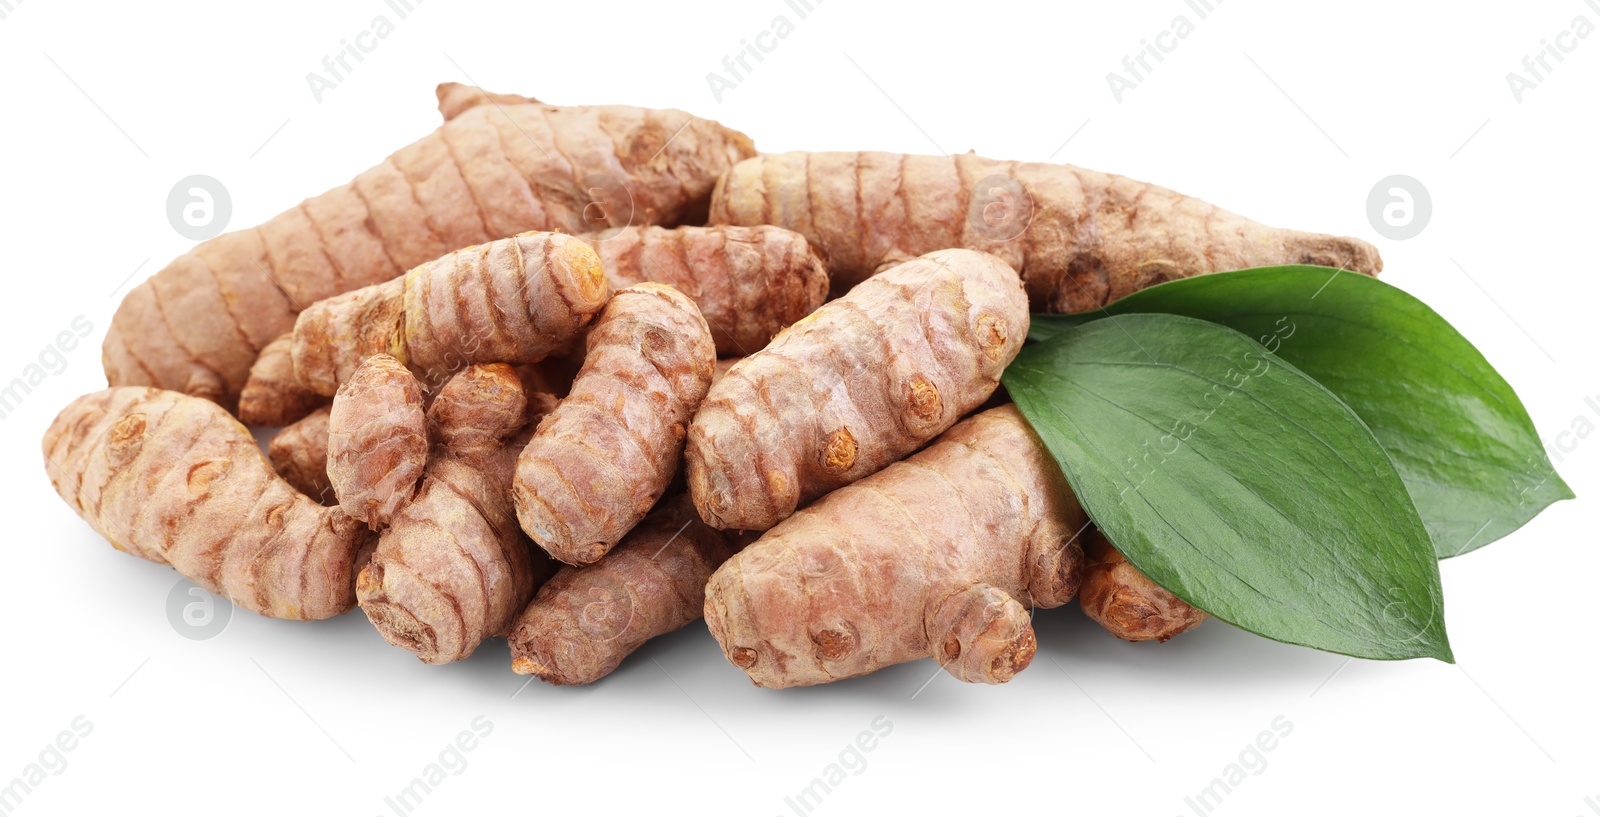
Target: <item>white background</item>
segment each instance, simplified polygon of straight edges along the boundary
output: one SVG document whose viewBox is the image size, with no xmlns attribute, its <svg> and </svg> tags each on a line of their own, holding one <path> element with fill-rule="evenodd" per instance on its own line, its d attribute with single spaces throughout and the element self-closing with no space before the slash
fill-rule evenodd
<svg viewBox="0 0 1600 817">
<path fill-rule="evenodd" d="M 1167 645 L 1118 643 L 1070 607 L 1038 614 L 1039 653 L 1031 668 L 1005 687 L 962 686 L 926 660 L 826 688 L 765 692 L 726 663 L 700 623 L 650 645 L 604 682 L 579 690 L 522 684 L 498 641 L 461 664 L 436 669 L 381 641 L 358 612 L 322 624 L 280 623 L 237 610 L 221 636 L 189 641 L 167 622 L 173 571 L 114 552 L 52 494 L 37 448 L 47 422 L 75 395 L 104 387 L 96 350 L 126 289 L 192 245 L 168 225 L 164 200 L 177 179 L 203 172 L 231 190 L 234 227 L 249 226 L 348 178 L 436 126 L 433 84 L 454 79 L 561 103 L 624 103 L 685 109 L 751 133 L 762 149 L 877 149 L 1065 161 L 1156 182 L 1270 223 L 1369 238 L 1383 250 L 1387 280 L 1425 299 L 1478 345 L 1521 394 L 1566 479 L 1582 498 L 1600 492 L 1600 439 L 1556 435 L 1600 417 L 1595 359 L 1596 100 L 1600 36 L 1586 38 L 1518 103 L 1505 76 L 1581 14 L 1600 25 L 1600 10 L 1579 0 L 1495 5 L 1228 1 L 1203 21 L 1180 0 L 1133 4 L 824 2 L 803 21 L 779 0 L 709 4 L 424 3 L 318 103 L 305 76 L 388 9 L 382 2 L 129 3 L 14 0 L 0 27 L 0 223 L 6 269 L 0 382 L 17 376 L 78 314 L 94 324 L 92 335 L 0 425 L 6 527 L 0 581 L 4 650 L 0 785 L 19 773 L 79 714 L 94 728 L 17 813 L 167 812 L 376 814 L 479 715 L 494 730 L 414 812 L 794 814 L 786 804 L 881 715 L 894 728 L 814 814 L 1078 813 L 1176 815 L 1280 715 L 1294 728 L 1214 814 L 1600 814 L 1600 751 L 1595 746 L 1597 513 L 1587 500 L 1561 503 L 1509 538 L 1443 565 L 1448 627 L 1459 663 L 1358 661 L 1274 643 L 1212 621 Z M 1433 219 L 1416 239 L 1384 241 L 1367 221 L 1365 197 L 1378 179 L 1401 172 L 1432 191 Z M 781 13 L 797 28 L 719 104 L 704 77 Z M 1119 103 L 1105 77 L 1182 13 L 1197 29 Z"/>
</svg>

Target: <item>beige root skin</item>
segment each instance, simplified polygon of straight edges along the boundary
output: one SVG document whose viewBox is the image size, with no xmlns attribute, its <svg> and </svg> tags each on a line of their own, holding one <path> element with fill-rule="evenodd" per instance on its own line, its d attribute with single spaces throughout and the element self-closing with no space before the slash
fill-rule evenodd
<svg viewBox="0 0 1600 817">
<path fill-rule="evenodd" d="M 501 362 L 515 364 L 539 361 L 564 346 L 586 328 L 607 302 L 609 292 L 598 256 L 579 239 L 552 233 L 530 233 L 458 251 L 416 268 L 401 278 L 318 302 L 301 313 L 295 325 L 292 348 L 295 376 L 307 388 L 330 396 L 365 359 L 377 354 L 391 354 L 434 389 L 454 371 L 475 363 Z"/>
<path fill-rule="evenodd" d="M 1016 273 L 998 258 L 966 249 L 931 253 L 873 278 L 784 331 L 767 347 L 736 364 L 711 391 L 690 427 L 686 458 L 689 489 L 704 521 L 721 529 L 766 530 L 812 499 L 866 476 L 918 449 L 986 400 L 998 384 L 1001 372 L 1019 350 L 1029 328 L 1028 306 Z"/>
<path fill-rule="evenodd" d="M 509 634 L 515 673 L 535 675 L 545 682 L 559 685 L 590 684 L 613 672 L 623 660 L 650 639 L 678 629 L 702 616 L 706 579 L 745 542 L 742 537 L 720 532 L 701 523 L 686 495 L 662 503 L 612 551 L 596 563 L 585 567 L 564 566 L 542 588 L 516 621 Z"/>
<path fill-rule="evenodd" d="M 324 505 L 337 506 L 338 500 L 328 476 L 328 433 L 331 408 L 325 405 L 301 419 L 280 429 L 272 438 L 268 446 L 268 457 L 275 471 L 297 490 Z"/>
<path fill-rule="evenodd" d="M 981 413 L 954 427 L 928 448 L 865 479 L 832 492 L 775 527 L 719 568 L 707 584 L 705 611 L 708 626 L 727 657 L 759 686 L 777 688 L 822 683 L 862 675 L 891 665 L 930 656 L 955 677 L 968 682 L 1003 683 L 1030 663 L 1036 644 L 1027 608 L 1060 606 L 1073 598 L 1082 577 L 1082 549 L 1075 537 L 1088 521 L 1044 446 L 1012 405 Z"/>
<path fill-rule="evenodd" d="M 945 157 L 868 153 L 770 153 L 738 163 L 718 185 L 711 210 L 711 224 L 774 224 L 800 232 L 822 253 L 839 293 L 887 266 L 940 248 L 963 247 L 995 253 L 1021 272 L 1035 311 L 1072 312 L 1090 310 L 1156 283 L 1208 272 L 1283 264 L 1317 264 L 1375 275 L 1383 268 L 1377 249 L 1358 239 L 1272 228 L 1166 189 L 1125 178 L 1066 165 L 996 161 L 969 154 Z"/>
<path fill-rule="evenodd" d="M 283 427 L 302 419 L 329 402 L 329 398 L 302 386 L 294 373 L 292 354 L 292 333 L 287 333 L 266 346 L 251 368 L 240 397 L 238 414 L 240 421 L 252 426 Z"/>
<path fill-rule="evenodd" d="M 677 290 L 660 284 L 639 284 L 616 293 L 588 337 L 586 358 L 569 395 L 541 424 L 518 460 L 513 494 L 522 529 L 552 556 L 566 564 L 585 565 L 599 560 L 637 524 L 668 489 L 681 458 L 686 427 L 709 387 L 716 358 L 709 328 L 692 301 Z"/>
<path fill-rule="evenodd" d="M 1208 618 L 1207 614 L 1191 606 L 1156 584 L 1136 569 L 1097 530 L 1085 543 L 1085 571 L 1080 596 L 1080 604 L 1085 613 L 1118 638 L 1130 641 L 1165 641 L 1191 629 Z"/>
<path fill-rule="evenodd" d="M 324 508 L 275 475 L 249 431 L 214 402 L 169 391 L 123 386 L 80 397 L 60 413 L 43 438 L 46 469 L 58 494 L 117 549 L 172 567 L 198 585 L 246 609 L 277 618 L 311 620 L 339 615 L 354 605 L 353 580 L 362 549 L 371 537 L 363 525 L 335 508 Z"/>
<path fill-rule="evenodd" d="M 779 331 L 814 311 L 827 299 L 829 279 L 820 259 L 800 234 L 772 226 L 726 227 L 630 228 L 587 238 L 601 258 L 613 291 L 646 281 L 670 285 L 692 298 L 711 328 L 718 356 L 746 356 L 764 347 Z"/>
<path fill-rule="evenodd" d="M 523 104 L 540 104 L 538 100 L 520 95 L 489 92 L 474 86 L 451 82 L 438 84 L 436 91 L 439 111 L 445 121 L 452 120 L 469 109 L 482 105 L 511 106 Z"/>
<path fill-rule="evenodd" d="M 103 360 L 109 384 L 157 386 L 206 397 L 233 409 L 259 351 L 293 327 L 296 313 L 319 300 L 388 280 L 453 251 L 534 230 L 586 233 L 634 224 L 702 223 L 716 179 L 736 162 L 755 153 L 748 136 L 680 111 L 617 106 L 564 107 L 524 103 L 468 106 L 433 133 L 400 150 L 350 183 L 313 197 L 256 228 L 229 233 L 202 243 L 133 289 L 118 308 L 104 343 Z"/>
<path fill-rule="evenodd" d="M 345 512 L 377 531 L 389 526 L 401 507 L 409 503 L 426 466 L 429 444 L 421 387 L 411 373 L 393 357 L 377 354 L 359 367 L 338 391 L 331 408 L 329 422 L 327 474 Z"/>
<path fill-rule="evenodd" d="M 331 471 L 341 501 L 370 496 L 402 498 L 377 522 L 383 531 L 370 561 L 357 576 L 356 591 L 362 609 L 385 640 L 413 652 L 426 663 L 446 663 L 468 657 L 483 640 L 502 633 L 556 566 L 542 554 L 536 554 L 517 527 L 508 492 L 514 469 L 517 433 L 528 423 L 530 407 L 538 417 L 555 405 L 549 395 L 526 395 L 515 371 L 505 364 L 470 366 L 447 381 L 427 409 L 422 451 L 413 450 L 414 418 L 423 415 L 421 391 L 408 371 L 391 358 L 378 356 L 363 364 L 333 402 L 330 440 L 363 441 L 361 448 L 334 450 L 333 463 L 343 460 L 350 467 Z"/>
</svg>

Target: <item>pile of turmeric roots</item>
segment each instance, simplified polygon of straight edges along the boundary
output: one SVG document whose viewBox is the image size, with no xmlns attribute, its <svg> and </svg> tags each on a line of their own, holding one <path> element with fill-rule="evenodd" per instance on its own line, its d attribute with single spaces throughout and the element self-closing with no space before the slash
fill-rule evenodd
<svg viewBox="0 0 1600 817">
<path fill-rule="evenodd" d="M 1088 311 L 1154 283 L 1221 270 L 1305 262 L 1376 275 L 1382 261 L 1360 240 L 1271 228 L 1159 187 L 1070 166 L 880 153 L 757 153 L 746 135 L 676 110 L 558 106 L 449 83 L 438 89 L 443 126 L 357 177 L 258 226 L 205 241 L 134 289 L 118 308 L 103 347 L 109 389 L 79 398 L 57 416 L 42 445 L 55 490 L 117 549 L 169 565 L 204 588 L 268 617 L 322 620 L 359 605 L 383 638 L 433 664 L 463 659 L 491 637 L 509 640 L 513 670 L 562 685 L 599 680 L 647 640 L 704 617 L 728 660 L 766 688 L 832 682 L 929 655 L 962 681 L 1005 682 L 1029 664 L 1036 647 L 1029 611 L 1080 599 L 1084 611 L 1122 639 L 1168 639 L 1206 618 L 1138 573 L 1091 525 L 1038 437 L 996 387 L 1029 332 L 1030 312 Z M 264 457 L 247 425 L 279 427 Z"/>
</svg>

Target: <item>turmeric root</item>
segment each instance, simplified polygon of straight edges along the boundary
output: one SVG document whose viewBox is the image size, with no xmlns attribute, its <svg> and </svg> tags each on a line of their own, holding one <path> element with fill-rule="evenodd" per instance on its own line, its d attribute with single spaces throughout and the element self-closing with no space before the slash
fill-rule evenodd
<svg viewBox="0 0 1600 817">
<path fill-rule="evenodd" d="M 738 163 L 718 185 L 712 201 L 711 224 L 776 224 L 802 233 L 823 255 L 838 293 L 887 266 L 945 247 L 963 247 L 987 251 L 1004 259 L 1021 273 L 1034 311 L 1073 312 L 1093 309 L 1150 285 L 1203 273 L 1277 264 L 1316 264 L 1376 275 L 1383 267 L 1376 248 L 1360 240 L 1269 227 L 1164 188 L 1068 165 L 996 161 L 968 154 L 946 157 L 869 153 L 792 153 L 763 155 Z"/>
<path fill-rule="evenodd" d="M 337 505 L 338 501 L 327 475 L 328 438 L 330 406 L 323 406 L 297 421 L 283 427 L 273 436 L 268 446 L 268 457 L 275 471 L 297 490 L 324 505 Z"/>
<path fill-rule="evenodd" d="M 829 494 L 773 528 L 718 569 L 706 587 L 705 617 L 724 654 L 759 686 L 777 688 L 832 682 L 930 655 L 963 682 L 1005 683 L 1030 663 L 1037 646 L 1027 607 L 1056 607 L 1070 600 L 1080 585 L 1082 550 L 1075 536 L 1088 522 L 1053 459 L 1013 405 L 978 414 L 954 427 L 924 451 Z"/>
<path fill-rule="evenodd" d="M 217 404 L 203 399 L 151 388 L 119 387 L 79 397 L 57 416 L 42 441 L 46 468 L 57 493 L 117 549 L 172 567 L 195 583 L 241 607 L 275 618 L 311 620 L 339 615 L 355 604 L 353 576 L 370 535 L 362 524 L 336 508 L 323 508 L 274 474 L 249 431 Z"/>
<path fill-rule="evenodd" d="M 402 149 L 348 184 L 312 198 L 256 228 L 229 233 L 204 242 L 133 289 L 118 308 L 104 343 L 103 360 L 110 385 L 152 385 L 206 397 L 233 409 L 252 363 L 267 344 L 292 328 L 297 311 L 328 297 L 389 280 L 452 251 L 533 230 L 590 232 L 637 223 L 702 223 L 714 181 L 738 160 L 753 155 L 753 145 L 745 135 L 683 112 L 618 106 L 562 107 L 529 103 L 469 106 L 428 136 Z"/>
<path fill-rule="evenodd" d="M 453 120 L 462 113 L 478 105 L 494 105 L 503 106 L 525 104 L 541 104 L 538 100 L 520 95 L 488 92 L 474 86 L 451 82 L 438 84 L 436 91 L 439 110 L 445 121 Z"/>
<path fill-rule="evenodd" d="M 518 617 L 509 634 L 515 673 L 536 675 L 545 682 L 561 685 L 591 683 L 613 672 L 623 660 L 650 639 L 678 629 L 702 616 L 706 579 L 745 542 L 742 537 L 717 531 L 700 521 L 686 495 L 662 503 L 611 552 L 598 562 L 585 567 L 563 566 Z"/>
<path fill-rule="evenodd" d="M 536 552 L 518 530 L 508 494 L 517 448 L 512 439 L 527 425 L 529 404 L 541 415 L 555 404 L 547 395 L 526 396 L 514 370 L 505 364 L 472 366 L 447 380 L 424 414 L 421 391 L 410 372 L 389 356 L 379 354 L 361 365 L 335 398 L 330 421 L 330 476 L 342 503 L 371 510 L 370 523 L 382 533 L 372 557 L 356 578 L 356 593 L 362 609 L 385 639 L 435 664 L 467 658 L 484 639 L 502 633 L 556 566 Z"/>
<path fill-rule="evenodd" d="M 1114 635 L 1127 641 L 1167 640 L 1191 629 L 1208 618 L 1207 614 L 1191 606 L 1156 584 L 1136 569 L 1097 529 L 1085 542 L 1085 569 L 1079 600 L 1084 612 Z"/>
<path fill-rule="evenodd" d="M 280 427 L 287 426 L 305 417 L 329 402 L 329 398 L 302 386 L 294 373 L 292 355 L 292 333 L 286 333 L 267 345 L 250 369 L 240 397 L 238 415 L 241 422 L 255 426 Z"/>
<path fill-rule="evenodd" d="M 723 227 L 681 227 L 670 230 L 657 227 L 631 227 L 613 235 L 589 237 L 590 243 L 598 253 L 613 291 L 646 281 L 671 285 L 692 298 L 709 324 L 719 356 L 745 356 L 762 348 L 782 329 L 811 313 L 827 299 L 828 275 L 820 259 L 801 235 L 778 227 Z"/>
<path fill-rule="evenodd" d="M 537 361 L 564 346 L 590 323 L 605 304 L 609 293 L 598 256 L 580 239 L 553 233 L 529 233 L 458 251 L 411 270 L 403 277 L 320 301 L 302 312 L 295 324 L 292 349 L 294 373 L 303 387 L 331 396 L 365 359 L 376 354 L 390 354 L 435 388 L 453 371 L 474 363 L 524 363 Z"/>
<path fill-rule="evenodd" d="M 1019 351 L 1029 325 L 1028 307 L 1017 274 L 998 258 L 968 249 L 933 252 L 866 282 L 781 333 L 771 344 L 735 365 L 711 391 L 690 427 L 686 458 L 689 489 L 705 522 L 721 529 L 765 530 L 791 514 L 799 505 L 870 474 L 916 450 L 989 398 L 1003 370 Z"/>
<path fill-rule="evenodd" d="M 669 487 L 681 457 L 686 427 L 709 387 L 716 356 L 709 327 L 691 299 L 669 286 L 645 282 L 622 290 L 614 296 L 587 338 L 587 356 L 568 396 L 542 423 L 518 459 L 513 493 L 521 528 L 550 555 L 567 564 L 584 565 L 598 561 L 638 523 Z"/>
</svg>

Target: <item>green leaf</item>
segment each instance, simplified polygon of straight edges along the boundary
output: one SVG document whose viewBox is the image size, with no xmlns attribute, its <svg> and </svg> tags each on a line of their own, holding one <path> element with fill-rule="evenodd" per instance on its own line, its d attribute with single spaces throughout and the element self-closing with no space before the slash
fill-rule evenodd
<svg viewBox="0 0 1600 817">
<path fill-rule="evenodd" d="M 1244 335 L 1216 324 L 1175 315 L 1137 314 L 1096 321 L 1025 348 L 1003 375 L 1009 393 L 1048 447 L 1090 516 L 1135 567 L 1185 601 L 1223 620 L 1271 639 L 1367 658 L 1433 657 L 1452 662 L 1443 621 L 1439 568 L 1425 529 L 1390 459 L 1362 421 L 1324 387 Z"/>
<path fill-rule="evenodd" d="M 1180 314 L 1223 324 L 1256 339 L 1332 391 L 1363 419 L 1393 460 L 1427 528 L 1437 555 L 1443 559 L 1474 550 L 1513 532 L 1554 502 L 1575 497 L 1550 463 L 1529 415 L 1512 389 L 1470 342 L 1432 309 L 1404 291 L 1367 276 L 1320 267 L 1290 266 L 1226 272 L 1170 282 L 1129 295 L 1098 312 L 1034 317 L 1030 339 L 1041 340 L 1105 315 L 1140 313 Z"/>
</svg>

